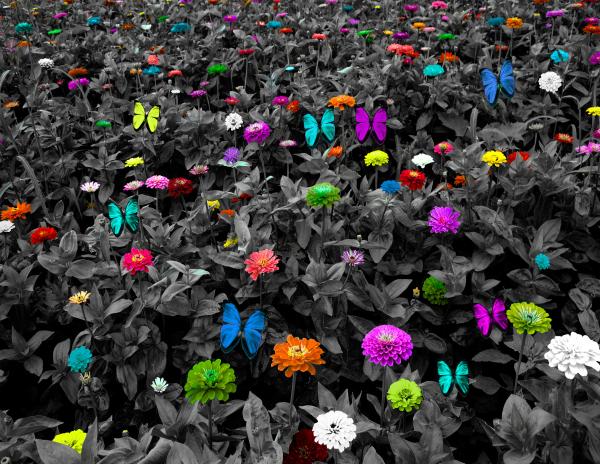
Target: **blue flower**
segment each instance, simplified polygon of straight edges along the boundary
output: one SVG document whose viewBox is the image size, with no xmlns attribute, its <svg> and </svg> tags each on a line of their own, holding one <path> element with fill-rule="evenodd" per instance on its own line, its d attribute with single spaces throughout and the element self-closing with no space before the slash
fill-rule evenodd
<svg viewBox="0 0 600 464">
<path fill-rule="evenodd" d="M 145 75 L 154 76 L 158 75 L 161 71 L 161 68 L 153 65 L 148 67 L 143 70 L 143 74 Z"/>
<path fill-rule="evenodd" d="M 15 27 L 15 32 L 18 34 L 27 34 L 31 32 L 32 30 L 32 26 L 30 23 L 24 22 L 20 22 L 22 23 L 18 23 Z"/>
<path fill-rule="evenodd" d="M 382 183 L 380 187 L 382 191 L 389 195 L 393 195 L 397 193 L 401 188 L 401 184 L 397 181 L 393 180 L 387 180 Z"/>
<path fill-rule="evenodd" d="M 487 20 L 488 25 L 494 27 L 503 25 L 505 23 L 505 19 L 501 17 L 492 17 Z"/>
<path fill-rule="evenodd" d="M 68 360 L 68 365 L 72 372 L 82 373 L 86 372 L 92 360 L 92 353 L 87 347 L 83 346 L 79 346 L 72 351 L 69 355 Z"/>
<path fill-rule="evenodd" d="M 550 56 L 551 60 L 555 63 L 559 63 L 566 62 L 569 60 L 569 54 L 567 51 L 560 49 L 556 49 L 558 50 L 553 51 L 551 55 Z"/>
<path fill-rule="evenodd" d="M 423 74 L 428 77 L 435 77 L 444 74 L 444 69 L 441 65 L 437 64 L 430 64 L 432 65 L 427 65 L 423 70 Z"/>
<path fill-rule="evenodd" d="M 170 32 L 175 33 L 183 33 L 188 31 L 192 28 L 191 27 L 188 23 L 184 22 L 180 22 L 172 25 Z"/>
<path fill-rule="evenodd" d="M 551 262 L 549 257 L 543 253 L 540 253 L 535 256 L 535 263 L 540 270 L 545 270 L 550 268 Z"/>
<path fill-rule="evenodd" d="M 266 25 L 267 28 L 272 29 L 277 29 L 281 27 L 281 22 L 272 20 L 273 21 L 269 21 Z"/>
<path fill-rule="evenodd" d="M 91 27 L 94 26 L 99 26 L 103 24 L 102 18 L 101 18 L 97 16 L 92 16 L 94 17 L 90 17 L 87 21 L 87 25 Z"/>
</svg>

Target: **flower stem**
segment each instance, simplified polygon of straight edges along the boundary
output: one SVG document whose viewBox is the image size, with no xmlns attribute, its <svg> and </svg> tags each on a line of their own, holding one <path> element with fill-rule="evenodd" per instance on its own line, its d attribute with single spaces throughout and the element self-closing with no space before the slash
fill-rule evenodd
<svg viewBox="0 0 600 464">
<path fill-rule="evenodd" d="M 213 426 L 212 407 L 212 400 L 208 402 L 208 436 L 209 446 L 212 451 L 213 441 Z"/>
<path fill-rule="evenodd" d="M 288 412 L 289 420 L 289 425 L 291 429 L 292 423 L 292 414 L 294 398 L 295 394 L 296 384 L 297 372 L 293 372 L 292 379 L 291 393 L 289 405 L 289 414 Z"/>
<path fill-rule="evenodd" d="M 385 386 L 386 382 L 386 373 L 387 367 L 384 366 L 382 376 L 381 398 L 380 421 L 381 432 L 382 434 L 385 424 L 385 418 L 386 398 L 386 390 Z"/>
<path fill-rule="evenodd" d="M 525 332 L 522 337 L 521 346 L 520 346 L 518 359 L 515 377 L 515 380 L 513 390 L 513 394 L 516 394 L 518 382 L 518 379 L 520 371 L 522 360 L 523 351 L 524 351 L 527 334 Z"/>
<path fill-rule="evenodd" d="M 326 221 L 327 215 L 326 206 L 322 206 L 322 217 L 321 232 L 320 243 L 319 260 L 321 260 L 324 254 L 324 239 L 326 231 Z"/>
</svg>

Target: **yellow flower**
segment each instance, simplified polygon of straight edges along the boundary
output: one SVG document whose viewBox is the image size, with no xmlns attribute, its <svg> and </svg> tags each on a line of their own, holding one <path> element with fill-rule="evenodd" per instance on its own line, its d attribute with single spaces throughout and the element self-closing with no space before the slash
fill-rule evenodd
<svg viewBox="0 0 600 464">
<path fill-rule="evenodd" d="M 387 36 L 393 35 L 393 31 L 389 30 L 385 30 L 384 29 L 383 34 Z"/>
<path fill-rule="evenodd" d="M 426 26 L 427 25 L 423 22 L 414 22 L 411 27 L 416 30 L 421 30 L 425 28 Z"/>
<path fill-rule="evenodd" d="M 208 206 L 211 210 L 220 209 L 220 204 L 219 200 L 207 200 L 207 204 Z"/>
<path fill-rule="evenodd" d="M 388 154 L 380 150 L 375 151 L 371 152 L 366 155 L 364 161 L 367 166 L 383 166 L 388 164 L 389 158 Z"/>
<path fill-rule="evenodd" d="M 506 20 L 506 26 L 511 29 L 519 29 L 523 27 L 523 21 L 521 18 L 517 17 L 511 17 Z"/>
<path fill-rule="evenodd" d="M 86 291 L 80 291 L 69 297 L 69 302 L 73 304 L 77 304 L 81 305 L 85 303 L 90 299 L 91 295 L 91 293 Z"/>
<path fill-rule="evenodd" d="M 144 163 L 144 159 L 141 157 L 134 157 L 129 159 L 125 162 L 125 166 L 128 167 L 133 167 L 141 165 L 145 164 Z"/>
<path fill-rule="evenodd" d="M 421 293 L 419 287 L 414 287 L 412 293 L 413 291 L 413 297 L 415 298 L 419 298 Z"/>
<path fill-rule="evenodd" d="M 593 116 L 600 116 L 600 107 L 598 106 L 595 106 L 587 108 L 586 113 Z"/>
<path fill-rule="evenodd" d="M 86 433 L 79 429 L 74 431 L 56 435 L 52 441 L 69 447 L 73 449 L 80 454 L 81 454 L 84 441 L 86 437 Z"/>
<path fill-rule="evenodd" d="M 230 237 L 229 236 L 225 242 L 224 241 L 223 247 L 226 248 L 230 248 L 238 244 L 238 238 L 234 236 Z"/>
<path fill-rule="evenodd" d="M 506 156 L 501 152 L 497 150 L 490 150 L 485 153 L 482 157 L 482 161 L 486 163 L 490 166 L 494 166 L 498 167 L 507 162 Z"/>
</svg>

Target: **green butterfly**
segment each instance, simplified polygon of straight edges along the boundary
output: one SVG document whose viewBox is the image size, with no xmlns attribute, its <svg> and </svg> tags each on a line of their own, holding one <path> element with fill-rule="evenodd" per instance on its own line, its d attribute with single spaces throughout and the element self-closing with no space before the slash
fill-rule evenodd
<svg viewBox="0 0 600 464">
<path fill-rule="evenodd" d="M 464 361 L 459 362 L 454 373 L 445 361 L 440 360 L 438 363 L 438 371 L 440 388 L 443 394 L 447 396 L 452 392 L 454 384 L 462 394 L 467 395 L 469 388 L 469 371 L 468 364 Z"/>
<path fill-rule="evenodd" d="M 110 200 L 107 205 L 108 209 L 108 216 L 110 220 L 110 226 L 113 233 L 117 237 L 121 235 L 125 227 L 134 234 L 139 230 L 139 216 L 138 218 L 139 207 L 137 199 L 134 197 L 129 199 L 125 208 L 124 212 L 114 201 Z"/>
</svg>

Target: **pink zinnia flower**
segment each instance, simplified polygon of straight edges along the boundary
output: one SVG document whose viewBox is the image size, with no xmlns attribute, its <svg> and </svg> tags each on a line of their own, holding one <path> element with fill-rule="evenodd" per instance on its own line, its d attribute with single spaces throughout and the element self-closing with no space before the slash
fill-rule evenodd
<svg viewBox="0 0 600 464">
<path fill-rule="evenodd" d="M 169 183 L 169 179 L 167 177 L 159 175 L 154 175 L 145 180 L 145 186 L 151 189 L 163 190 L 167 188 Z"/>
<path fill-rule="evenodd" d="M 444 155 L 451 154 L 454 150 L 454 148 L 452 144 L 446 141 L 445 142 L 441 142 L 434 146 L 434 152 L 439 155 Z"/>
<path fill-rule="evenodd" d="M 260 121 L 247 126 L 244 130 L 244 137 L 247 143 L 251 143 L 254 142 L 260 144 L 267 140 L 271 133 L 271 129 L 268 124 L 262 121 Z"/>
<path fill-rule="evenodd" d="M 78 87 L 84 87 L 88 85 L 90 81 L 86 78 L 81 78 L 77 79 L 74 79 L 68 82 L 68 89 L 70 90 L 74 90 Z"/>
<path fill-rule="evenodd" d="M 126 270 L 133 276 L 138 272 L 148 272 L 148 268 L 153 265 L 153 258 L 150 250 L 144 249 L 140 249 L 132 248 L 130 252 L 125 254 L 123 258 L 122 267 Z"/>
<path fill-rule="evenodd" d="M 460 213 L 451 207 L 434 207 L 431 211 L 429 217 L 428 224 L 432 233 L 442 233 L 449 232 L 456 234 L 461 223 L 458 219 L 460 217 Z"/>
<path fill-rule="evenodd" d="M 192 175 L 197 176 L 199 176 L 207 174 L 209 170 L 209 167 L 205 165 L 196 165 L 191 168 L 190 168 L 188 172 Z"/>
<path fill-rule="evenodd" d="M 277 96 L 273 98 L 272 103 L 273 105 L 278 106 L 285 106 L 289 104 L 289 98 L 286 96 Z"/>
<path fill-rule="evenodd" d="M 125 191 L 135 191 L 142 187 L 144 185 L 144 181 L 134 180 L 135 181 L 131 181 L 126 184 L 125 185 L 123 189 Z"/>
<path fill-rule="evenodd" d="M 393 366 L 409 359 L 412 355 L 413 345 L 410 335 L 401 329 L 392 325 L 381 325 L 374 328 L 366 334 L 362 342 L 363 355 L 367 357 L 371 363 L 383 366 Z"/>
<path fill-rule="evenodd" d="M 273 272 L 279 269 L 277 265 L 280 260 L 271 249 L 264 249 L 259 251 L 251 253 L 248 259 L 243 262 L 247 265 L 245 269 L 250 276 L 252 280 L 256 281 L 260 275 Z"/>
<path fill-rule="evenodd" d="M 443 1 L 433 1 L 431 5 L 432 9 L 447 9 L 448 7 L 447 3 Z"/>
</svg>

